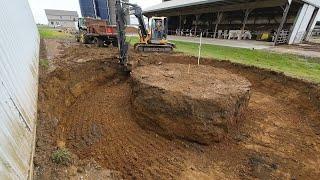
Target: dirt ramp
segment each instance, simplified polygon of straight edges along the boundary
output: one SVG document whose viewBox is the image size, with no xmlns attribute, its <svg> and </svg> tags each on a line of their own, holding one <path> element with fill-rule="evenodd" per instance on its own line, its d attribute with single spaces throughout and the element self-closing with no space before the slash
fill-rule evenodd
<svg viewBox="0 0 320 180">
<path fill-rule="evenodd" d="M 225 70 L 206 66 L 191 66 L 179 64 L 166 64 L 162 65 L 152 65 L 140 67 L 136 69 L 132 72 L 133 83 L 132 84 L 133 88 L 132 101 L 134 111 L 138 118 L 138 123 L 144 128 L 155 131 L 160 134 L 171 138 L 176 137 L 204 144 L 208 144 L 221 141 L 231 127 L 236 125 L 237 120 L 239 119 L 247 107 L 251 95 L 250 90 L 251 84 L 247 79 L 231 73 Z"/>
</svg>

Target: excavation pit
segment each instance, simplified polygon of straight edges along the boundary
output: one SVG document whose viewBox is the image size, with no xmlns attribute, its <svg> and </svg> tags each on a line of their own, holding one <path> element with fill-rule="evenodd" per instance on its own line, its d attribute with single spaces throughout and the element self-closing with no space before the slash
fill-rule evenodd
<svg viewBox="0 0 320 180">
<path fill-rule="evenodd" d="M 132 102 L 134 112 L 137 117 L 139 125 L 146 129 L 154 131 L 161 135 L 171 138 L 179 138 L 203 144 L 211 144 L 215 142 L 220 142 L 225 136 L 230 128 L 235 127 L 246 109 L 250 99 L 250 95 L 251 83 L 243 77 L 231 73 L 223 69 L 216 68 L 209 66 L 191 66 L 179 64 L 164 64 L 162 65 L 153 65 L 138 67 L 132 73 L 132 87 L 133 85 Z"/>
</svg>

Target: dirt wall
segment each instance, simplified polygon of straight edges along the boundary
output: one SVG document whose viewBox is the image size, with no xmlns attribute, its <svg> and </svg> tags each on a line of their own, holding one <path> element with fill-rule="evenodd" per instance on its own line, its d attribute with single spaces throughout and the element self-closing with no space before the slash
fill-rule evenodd
<svg viewBox="0 0 320 180">
<path fill-rule="evenodd" d="M 264 179 L 316 179 L 320 174 L 318 165 L 320 160 L 320 128 L 319 85 L 288 77 L 283 74 L 257 68 L 235 64 L 225 61 L 217 61 L 209 59 L 202 59 L 200 64 L 224 69 L 249 80 L 252 85 L 252 94 L 248 107 L 236 129 L 231 129 L 229 134 L 222 143 L 207 146 L 179 139 L 169 139 L 161 136 L 157 133 L 143 129 L 137 122 L 131 102 L 132 93 L 131 80 L 127 75 L 117 74 L 113 76 L 106 75 L 117 71 L 117 50 L 113 48 L 99 48 L 69 43 L 61 42 L 59 46 L 59 54 L 50 61 L 50 68 L 41 72 L 38 107 L 39 115 L 35 164 L 35 177 L 39 179 L 59 178 L 63 179 L 84 177 L 99 178 L 150 179 Z M 130 50 L 130 56 L 139 66 L 143 66 L 152 64 L 156 65 L 165 63 L 196 64 L 198 59 L 177 53 L 171 54 L 136 54 Z M 57 164 L 52 162 L 51 155 L 61 144 L 56 141 L 62 141 L 64 145 L 75 157 L 72 163 L 67 166 Z M 70 92 L 75 87 L 81 87 L 79 91 Z M 96 176 L 89 176 L 93 171 Z"/>
<path fill-rule="evenodd" d="M 250 99 L 250 82 L 244 78 L 231 73 L 222 69 L 205 66 L 191 66 L 171 63 L 167 64 L 143 66 L 135 69 L 131 73 L 133 84 L 132 105 L 142 127 L 150 130 L 154 130 L 160 134 L 172 138 L 176 137 L 204 144 L 209 144 L 221 141 L 233 126 L 237 126 L 237 122 L 246 110 Z"/>
</svg>

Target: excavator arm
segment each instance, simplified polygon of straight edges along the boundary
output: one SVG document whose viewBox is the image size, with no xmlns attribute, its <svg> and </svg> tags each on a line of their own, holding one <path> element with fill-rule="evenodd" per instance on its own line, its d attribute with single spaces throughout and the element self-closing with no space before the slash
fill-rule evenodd
<svg viewBox="0 0 320 180">
<path fill-rule="evenodd" d="M 175 45 L 167 41 L 166 38 L 156 39 L 152 40 L 151 34 L 148 30 L 143 17 L 142 10 L 140 6 L 119 0 L 116 0 L 116 18 L 117 22 L 118 40 L 118 44 L 120 55 L 120 64 L 130 71 L 131 65 L 128 61 L 128 44 L 126 41 L 126 35 L 125 31 L 126 27 L 126 19 L 127 11 L 129 11 L 137 18 L 139 23 L 140 37 L 140 42 L 135 44 L 134 49 L 140 52 L 172 52 Z M 165 20 L 164 16 L 159 18 L 153 19 L 163 23 Z M 163 31 L 158 34 L 162 34 L 163 37 L 166 37 L 166 31 Z M 152 26 L 151 29 L 152 31 Z"/>
<path fill-rule="evenodd" d="M 143 16 L 141 7 L 135 4 L 127 3 L 128 2 L 123 2 L 123 4 L 128 5 L 130 8 L 130 10 L 132 13 L 137 19 L 139 23 L 139 28 L 141 32 L 142 38 L 146 38 L 148 35 L 148 33 L 145 23 Z"/>
<path fill-rule="evenodd" d="M 116 12 L 117 30 L 118 34 L 117 35 L 119 52 L 120 54 L 119 61 L 120 59 L 120 65 L 126 68 L 127 68 L 128 64 L 128 50 L 129 46 L 127 42 L 126 41 L 126 36 L 125 32 L 126 26 L 126 22 L 125 15 L 126 17 L 125 11 L 122 6 L 122 2 L 120 0 L 116 0 Z"/>
<path fill-rule="evenodd" d="M 124 2 L 120 0 L 116 0 L 116 19 L 117 23 L 118 39 L 118 45 L 120 53 L 120 64 L 126 67 L 130 65 L 129 63 L 128 65 L 128 44 L 126 41 L 126 35 L 125 31 L 126 27 L 126 15 L 127 15 L 126 11 L 128 10 L 133 13 L 137 19 L 138 19 L 140 32 L 142 37 L 140 37 L 144 39 L 148 36 L 148 32 L 143 18 L 142 11 L 141 7 L 135 4 L 127 3 L 129 2 Z"/>
</svg>

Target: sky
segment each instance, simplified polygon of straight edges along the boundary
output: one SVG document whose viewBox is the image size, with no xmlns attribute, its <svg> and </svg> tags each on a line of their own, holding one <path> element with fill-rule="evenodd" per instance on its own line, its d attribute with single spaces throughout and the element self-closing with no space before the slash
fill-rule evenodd
<svg viewBox="0 0 320 180">
<path fill-rule="evenodd" d="M 28 0 L 35 19 L 36 23 L 43 24 L 48 24 L 44 10 L 45 9 L 49 9 L 68 10 L 77 10 L 80 17 L 81 15 L 79 4 L 79 0 Z M 135 3 L 141 6 L 143 9 L 160 3 L 163 1 L 161 0 L 130 0 L 131 3 Z"/>
</svg>

